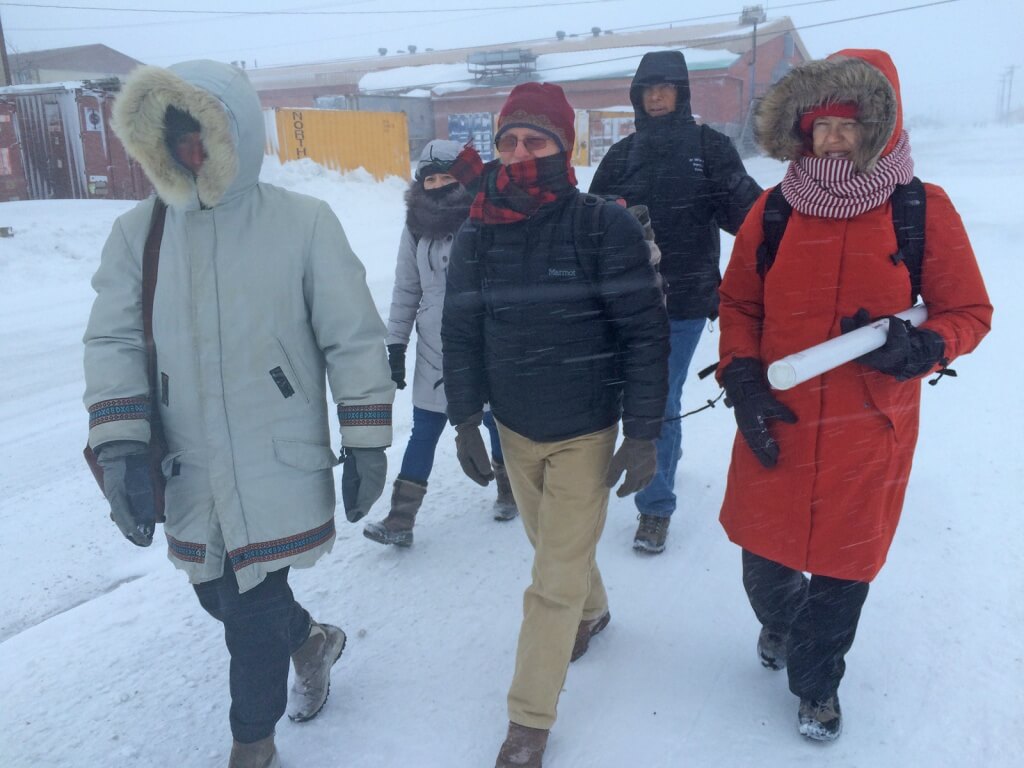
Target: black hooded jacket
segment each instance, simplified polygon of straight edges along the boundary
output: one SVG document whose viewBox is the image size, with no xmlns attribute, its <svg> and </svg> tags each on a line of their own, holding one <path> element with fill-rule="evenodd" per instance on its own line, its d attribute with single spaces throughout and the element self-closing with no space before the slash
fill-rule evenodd
<svg viewBox="0 0 1024 768">
<path fill-rule="evenodd" d="M 662 255 L 660 270 L 665 282 L 669 315 L 673 320 L 717 317 L 720 249 L 719 227 L 735 235 L 762 188 L 748 175 L 729 137 L 706 126 L 697 126 L 691 111 L 688 73 L 683 53 L 676 51 L 661 51 L 645 54 L 631 83 L 630 96 L 635 112 L 636 132 L 613 145 L 599 165 L 590 188 L 590 193 L 620 195 L 629 205 L 643 204 L 648 206 L 657 243 Z M 653 118 L 647 115 L 643 106 L 643 87 L 668 82 L 677 86 L 676 110 L 672 114 Z"/>
</svg>

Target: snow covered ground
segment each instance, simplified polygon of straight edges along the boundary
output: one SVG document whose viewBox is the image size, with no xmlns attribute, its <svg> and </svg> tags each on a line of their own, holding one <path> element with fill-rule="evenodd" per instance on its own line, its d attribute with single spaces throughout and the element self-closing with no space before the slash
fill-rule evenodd
<svg viewBox="0 0 1024 768">
<path fill-rule="evenodd" d="M 796 705 L 782 675 L 764 670 L 755 659 L 756 623 L 740 586 L 739 553 L 716 523 L 735 423 L 721 406 L 684 422 L 685 455 L 678 480 L 681 503 L 663 556 L 639 557 L 630 549 L 636 516 L 632 501 L 613 498 L 599 556 L 611 599 L 612 623 L 570 672 L 544 764 L 556 768 L 717 766 L 996 767 L 1019 765 L 1024 746 L 1024 512 L 1019 483 L 1024 471 L 1021 407 L 1024 255 L 1020 198 L 1024 182 L 1024 128 L 922 129 L 911 134 L 919 176 L 946 187 L 965 220 L 996 307 L 995 329 L 977 352 L 956 364 L 960 377 L 925 389 L 921 436 L 904 515 L 887 566 L 873 585 L 842 689 L 846 731 L 834 746 L 810 745 L 796 732 Z M 162 545 L 139 551 L 122 539 L 80 458 L 86 432 L 80 342 L 92 296 L 89 281 L 113 218 L 131 206 L 127 202 L 57 201 L 0 204 L 0 225 L 14 227 L 15 237 L 0 240 L 0 542 L 0 765 L 5 768 L 223 766 L 229 749 L 227 659 L 218 626 L 201 611 L 184 578 L 166 560 Z M 318 719 L 302 726 L 283 721 L 276 732 L 285 765 L 475 768 L 492 765 L 506 725 L 505 701 L 532 554 L 519 523 L 495 523 L 488 512 L 494 489 L 481 489 L 460 475 L 449 430 L 443 440 L 411 551 L 397 551 L 368 541 L 340 515 L 338 543 L 315 569 L 293 573 L 295 592 L 316 617 L 343 625 L 351 640 L 335 671 L 331 699 Z M 365 264 L 378 309 L 386 315 L 403 212 L 403 182 L 267 161 L 264 179 L 329 200 Z M 396 474 L 412 420 L 409 389 L 398 396 L 390 475 Z M 778 181 L 784 166 L 766 159 L 747 164 L 763 185 Z M 693 381 L 684 395 L 688 409 L 717 394 L 714 383 Z M 694 369 L 717 359 L 714 330 L 700 342 Z M 383 499 L 370 514 L 376 520 L 387 510 Z M 588 185 L 592 169 L 580 169 L 581 187 Z"/>
</svg>

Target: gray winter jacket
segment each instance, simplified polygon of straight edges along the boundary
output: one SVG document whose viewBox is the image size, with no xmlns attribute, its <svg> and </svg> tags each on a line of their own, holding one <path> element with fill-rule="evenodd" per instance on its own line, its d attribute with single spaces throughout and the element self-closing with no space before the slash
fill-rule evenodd
<svg viewBox="0 0 1024 768">
<path fill-rule="evenodd" d="M 394 287 L 388 323 L 387 343 L 408 344 L 414 323 L 417 334 L 415 373 L 413 383 L 413 403 L 415 407 L 435 412 L 445 413 L 447 404 L 442 381 L 441 326 L 448 263 L 453 239 L 453 234 L 442 239 L 416 238 L 407 226 L 403 231 L 398 252 Z"/>
<path fill-rule="evenodd" d="M 259 584 L 267 573 L 287 566 L 308 567 L 333 545 L 335 496 L 325 376 L 338 407 L 345 447 L 377 447 L 391 444 L 391 404 L 394 393 L 384 348 L 384 328 L 366 286 L 364 268 L 352 252 L 337 218 L 324 202 L 258 182 L 264 147 L 263 120 L 257 96 L 242 71 L 209 60 L 163 68 L 143 67 L 132 73 L 115 106 L 114 125 L 130 154 L 139 161 L 168 207 L 153 314 L 161 416 L 170 452 L 165 461 L 168 557 L 196 583 L 220 577 L 227 557 L 243 592 Z M 154 201 L 148 199 L 117 219 L 92 282 L 97 294 L 85 336 L 86 405 L 90 413 L 90 444 L 149 439 L 147 383 L 140 300 L 142 253 Z M 189 111 L 199 122 L 207 157 L 196 178 L 173 159 L 165 144 L 163 118 L 168 104 Z"/>
</svg>

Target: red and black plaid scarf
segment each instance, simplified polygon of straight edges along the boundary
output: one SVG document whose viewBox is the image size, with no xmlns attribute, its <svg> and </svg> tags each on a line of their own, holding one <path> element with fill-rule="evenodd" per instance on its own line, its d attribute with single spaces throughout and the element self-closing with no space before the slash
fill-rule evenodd
<svg viewBox="0 0 1024 768">
<path fill-rule="evenodd" d="M 577 181 L 567 153 L 563 152 L 543 158 L 527 160 L 506 166 L 495 160 L 485 164 L 475 149 L 467 145 L 455 160 L 448 172 L 475 195 L 470 208 L 470 219 L 488 224 L 508 224 L 528 219 L 542 206 L 556 201 L 575 189 Z"/>
</svg>

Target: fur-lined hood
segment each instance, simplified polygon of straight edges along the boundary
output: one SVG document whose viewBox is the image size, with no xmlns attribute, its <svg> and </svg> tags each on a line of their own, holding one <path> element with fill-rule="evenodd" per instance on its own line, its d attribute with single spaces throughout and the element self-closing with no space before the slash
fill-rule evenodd
<svg viewBox="0 0 1024 768">
<path fill-rule="evenodd" d="M 207 60 L 180 63 L 168 68 L 145 66 L 137 68 L 129 76 L 113 108 L 113 127 L 129 154 L 140 163 L 161 198 L 171 206 L 191 208 L 200 206 L 213 207 L 240 194 L 257 183 L 264 153 L 265 133 L 261 107 L 255 91 L 242 71 L 229 65 Z M 200 123 L 200 133 L 207 156 L 196 178 L 172 156 L 165 142 L 165 115 L 168 105 L 189 112 Z"/>
<path fill-rule="evenodd" d="M 438 240 L 453 235 L 468 217 L 473 197 L 461 184 L 455 183 L 442 195 L 431 195 L 423 187 L 421 182 L 413 180 L 406 192 L 405 197 L 407 208 L 406 225 L 414 237 Z"/>
<path fill-rule="evenodd" d="M 799 131 L 799 122 L 802 115 L 813 107 L 826 103 L 843 102 L 855 103 L 858 108 L 858 121 L 864 126 L 861 147 L 851 158 L 855 168 L 864 174 L 872 171 L 879 158 L 892 150 L 902 131 L 902 109 L 897 71 L 889 56 L 884 51 L 845 49 L 823 60 L 811 61 L 794 68 L 776 83 L 760 103 L 755 118 L 755 133 L 757 140 L 769 156 L 782 161 L 794 161 L 808 150 L 807 138 Z"/>
</svg>

